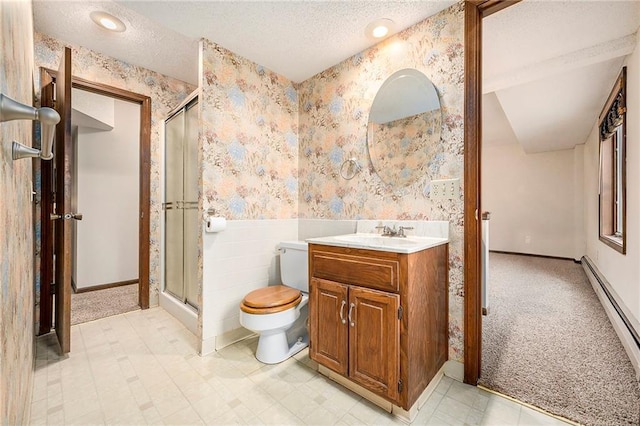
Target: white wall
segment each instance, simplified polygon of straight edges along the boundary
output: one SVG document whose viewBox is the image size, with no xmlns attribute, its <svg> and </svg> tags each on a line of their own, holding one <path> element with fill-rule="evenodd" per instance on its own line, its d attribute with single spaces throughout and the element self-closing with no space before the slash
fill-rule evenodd
<svg viewBox="0 0 640 426">
<path fill-rule="evenodd" d="M 84 90 L 72 88 L 72 124 L 81 127 L 88 127 L 108 131 L 112 130 L 115 124 L 115 99 L 110 97 L 98 95 Z"/>
<path fill-rule="evenodd" d="M 285 240 L 297 240 L 298 232 L 298 219 L 276 219 L 272 220 L 227 220 L 227 229 L 218 233 L 203 233 L 203 287 L 200 318 L 202 328 L 201 341 L 201 351 L 203 355 L 212 352 L 216 347 L 216 338 L 228 332 L 241 328 L 239 321 L 239 305 L 246 294 L 255 289 L 280 283 L 277 247 L 278 243 Z"/>
<path fill-rule="evenodd" d="M 599 161 L 598 146 L 598 136 L 595 123 L 586 145 L 584 155 L 585 185 L 585 194 L 584 198 L 586 215 L 587 254 L 610 284 L 614 291 L 617 300 L 639 331 L 640 328 L 640 142 L 640 42 L 627 60 L 627 150 L 626 224 L 627 240 L 626 255 L 623 255 L 599 241 L 598 234 L 598 187 L 599 183 L 598 170 Z"/>
<path fill-rule="evenodd" d="M 582 198 L 582 164 L 577 168 L 574 150 L 566 150 L 532 154 L 526 154 L 517 143 L 489 146 L 482 148 L 482 210 L 491 212 L 490 229 L 490 250 L 543 255 L 580 259 L 584 252 L 584 244 L 580 236 L 583 231 Z M 580 192 L 579 196 L 575 195 L 576 191 Z M 582 148 L 576 148 L 581 152 Z"/>
<path fill-rule="evenodd" d="M 78 180 L 78 212 L 83 213 L 83 220 L 77 223 L 77 244 L 76 273 L 74 278 L 77 288 L 85 288 L 98 285 L 138 279 L 138 222 L 139 200 L 139 126 L 140 106 L 129 102 L 115 100 L 115 128 L 108 132 L 79 128 L 78 135 Z"/>
</svg>

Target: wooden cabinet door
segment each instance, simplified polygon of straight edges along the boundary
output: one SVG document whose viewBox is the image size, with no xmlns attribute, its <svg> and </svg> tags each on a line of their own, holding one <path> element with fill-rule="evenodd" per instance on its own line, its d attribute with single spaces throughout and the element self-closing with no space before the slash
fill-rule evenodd
<svg viewBox="0 0 640 426">
<path fill-rule="evenodd" d="M 398 317 L 399 295 L 387 293 L 356 287 L 350 287 L 349 292 L 349 375 L 352 380 L 373 391 L 394 400 L 398 400 L 398 387 L 400 360 L 400 321 Z"/>
<path fill-rule="evenodd" d="M 348 366 L 348 332 L 347 315 L 348 301 L 347 297 L 348 286 L 330 281 L 312 278 L 310 283 L 311 289 L 309 313 L 310 320 L 310 358 L 323 365 L 341 374 L 346 375 Z"/>
</svg>

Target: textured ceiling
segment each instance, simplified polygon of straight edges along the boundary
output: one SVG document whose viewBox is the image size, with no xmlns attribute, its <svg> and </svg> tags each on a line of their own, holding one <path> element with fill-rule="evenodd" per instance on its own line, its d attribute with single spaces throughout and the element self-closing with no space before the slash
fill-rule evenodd
<svg viewBox="0 0 640 426">
<path fill-rule="evenodd" d="M 485 107 L 483 111 L 483 139 L 486 144 L 504 144 L 510 138 L 521 145 L 525 152 L 532 153 L 568 149 L 585 142 L 621 69 L 625 57 L 633 52 L 637 44 L 637 33 L 640 22 L 640 1 L 564 1 L 544 2 L 526 0 L 483 19 L 483 87 Z"/>
<path fill-rule="evenodd" d="M 502 74 L 507 74 L 535 64 L 626 36 L 637 31 L 640 17 L 640 1 L 547 1 L 525 0 L 485 19 L 483 29 L 483 73 L 485 78 L 490 79 Z"/>
<path fill-rule="evenodd" d="M 444 9 L 455 2 L 439 0 L 399 1 L 226 1 L 141 1 L 117 0 L 122 4 L 179 33 L 192 37 L 205 37 L 236 53 L 264 66 L 296 82 L 302 81 L 377 43 L 365 36 L 365 27 L 372 21 L 379 18 L 389 18 L 397 24 L 396 31 L 404 29 Z"/>
<path fill-rule="evenodd" d="M 446 8 L 456 2 L 451 0 L 382 1 L 375 0 L 363 1 L 346 0 L 340 1 L 152 1 L 81 1 L 34 0 L 34 17 L 36 30 L 68 42 L 76 43 L 100 52 L 195 84 L 197 80 L 198 61 L 197 40 L 204 37 L 234 52 L 266 67 L 296 82 L 302 81 L 377 43 L 363 32 L 368 23 L 379 18 L 390 18 L 396 23 L 395 32 L 402 30 Z M 127 32 L 114 34 L 98 28 L 88 17 L 92 10 L 104 10 L 120 18 L 127 26 Z"/>
<path fill-rule="evenodd" d="M 198 41 L 170 30 L 131 10 L 111 1 L 34 0 L 33 5 L 35 30 L 52 36 L 63 41 L 83 46 L 106 55 L 168 75 L 197 85 L 198 63 Z M 127 27 L 126 32 L 114 33 L 101 28 L 94 24 L 88 14 L 93 11 L 105 11 L 121 19 Z"/>
</svg>

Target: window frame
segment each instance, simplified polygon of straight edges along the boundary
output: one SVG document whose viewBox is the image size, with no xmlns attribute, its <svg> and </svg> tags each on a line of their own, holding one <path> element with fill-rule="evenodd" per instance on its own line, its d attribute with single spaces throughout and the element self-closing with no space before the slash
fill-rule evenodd
<svg viewBox="0 0 640 426">
<path fill-rule="evenodd" d="M 626 117 L 626 67 L 623 67 L 599 117 L 598 124 L 599 158 L 599 189 L 598 193 L 599 207 L 598 224 L 599 240 L 608 246 L 624 255 L 626 254 Z M 603 128 L 618 108 L 618 115 L 622 117 L 622 122 L 612 131 L 606 139 L 601 139 L 604 132 Z"/>
</svg>

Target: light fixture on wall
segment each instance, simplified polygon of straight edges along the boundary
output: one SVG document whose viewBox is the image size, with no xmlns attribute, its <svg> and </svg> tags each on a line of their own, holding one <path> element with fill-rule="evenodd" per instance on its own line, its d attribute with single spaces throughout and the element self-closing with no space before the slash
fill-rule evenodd
<svg viewBox="0 0 640 426">
<path fill-rule="evenodd" d="M 99 26 L 110 31 L 117 32 L 125 32 L 126 28 L 125 24 L 121 20 L 114 16 L 108 13 L 101 11 L 94 11 L 90 13 L 91 19 Z"/>
<path fill-rule="evenodd" d="M 375 39 L 381 39 L 391 34 L 394 28 L 395 24 L 391 19 L 384 18 L 380 18 L 368 24 L 365 30 L 365 34 L 369 37 Z"/>
</svg>

